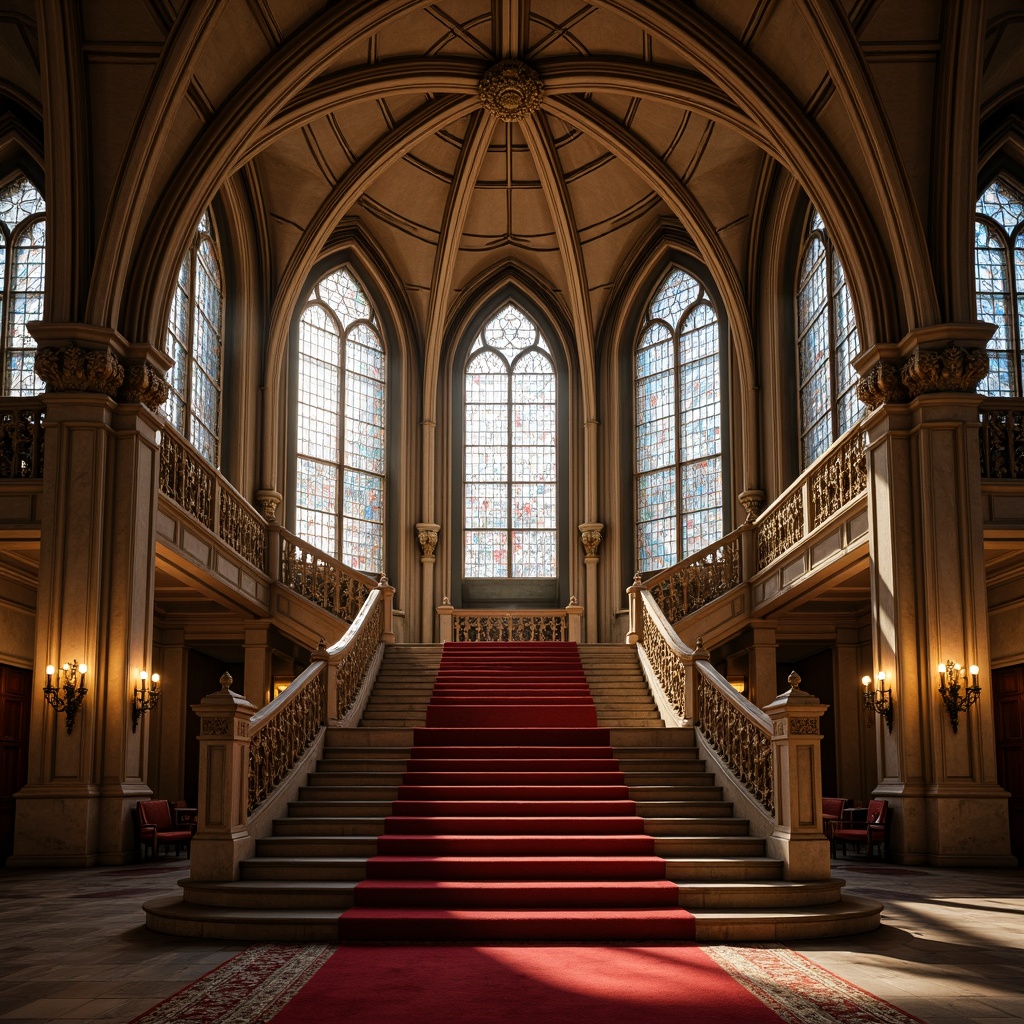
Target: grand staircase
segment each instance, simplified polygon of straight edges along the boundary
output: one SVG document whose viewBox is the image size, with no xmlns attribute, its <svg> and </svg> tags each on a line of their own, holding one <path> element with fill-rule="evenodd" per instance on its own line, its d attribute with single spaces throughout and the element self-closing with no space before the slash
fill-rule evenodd
<svg viewBox="0 0 1024 1024">
<path fill-rule="evenodd" d="M 441 688 L 430 705 L 442 658 L 440 645 L 391 645 L 388 649 L 358 729 L 328 729 L 322 758 L 271 835 L 257 842 L 256 856 L 242 863 L 240 879 L 225 883 L 183 882 L 183 897 L 148 902 L 146 923 L 160 932 L 227 939 L 338 941 L 342 911 L 341 937 L 351 939 L 465 938 L 524 935 L 506 923 L 526 902 L 542 920 L 554 885 L 561 901 L 582 903 L 584 910 L 562 911 L 564 937 L 642 937 L 621 924 L 630 912 L 609 910 L 640 898 L 649 937 L 680 935 L 678 920 L 693 917 L 688 933 L 703 941 L 782 940 L 863 932 L 879 925 L 880 904 L 841 896 L 842 881 L 792 882 L 782 880 L 782 862 L 766 857 L 764 840 L 750 835 L 748 821 L 736 817 L 699 756 L 692 728 L 664 728 L 632 648 L 625 645 L 578 645 L 593 706 L 585 711 L 572 682 L 550 681 L 564 692 L 534 700 L 541 716 L 581 715 L 579 733 L 603 739 L 610 748 L 568 751 L 544 740 L 556 730 L 521 728 L 513 751 L 456 748 L 467 698 L 492 726 L 504 723 L 522 696 L 493 689 L 480 699 L 480 688 Z M 587 780 L 625 787 L 589 795 L 606 802 L 607 819 L 577 807 L 562 815 L 540 804 L 524 805 L 524 827 L 507 825 L 511 804 L 502 804 L 504 825 L 480 806 L 467 818 L 454 804 L 429 806 L 415 799 L 438 800 L 429 772 L 445 772 L 448 785 L 485 782 L 480 773 L 526 770 L 533 773 L 597 772 Z M 486 930 L 440 922 L 471 918 L 482 885 L 492 906 Z M 586 872 L 570 886 L 562 876 L 581 875 L 571 864 L 591 849 L 606 861 L 588 883 Z M 445 745 L 434 752 L 414 744 L 414 729 L 428 725 Z M 605 875 L 639 872 L 644 885 L 628 894 Z M 603 832 L 616 838 L 566 834 L 574 814 L 589 822 L 576 833 Z M 637 863 L 611 869 L 608 857 L 621 851 Z M 562 860 L 538 867 L 521 862 L 556 857 L 563 842 Z M 685 914 L 653 912 L 653 908 L 683 907 Z M 611 806 L 622 797 L 636 803 L 625 810 Z M 664 932 L 650 932 L 652 914 Z M 603 926 L 594 922 L 614 917 L 618 924 Z M 527 838 L 501 837 L 502 828 Z"/>
</svg>

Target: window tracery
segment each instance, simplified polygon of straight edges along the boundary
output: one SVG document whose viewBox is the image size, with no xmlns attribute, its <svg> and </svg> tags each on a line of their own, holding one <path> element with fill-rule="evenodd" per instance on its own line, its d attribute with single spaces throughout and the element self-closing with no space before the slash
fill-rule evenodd
<svg viewBox="0 0 1024 1024">
<path fill-rule="evenodd" d="M 995 179 L 977 201 L 975 228 L 975 280 L 978 319 L 996 325 L 996 332 L 987 347 L 990 366 L 988 376 L 978 385 L 977 392 L 995 397 L 1020 397 L 1024 392 L 1024 249 L 1024 195 L 1005 180 Z"/>
<path fill-rule="evenodd" d="M 551 350 L 536 323 L 511 301 L 488 321 L 471 346 L 464 373 L 463 573 L 467 579 L 557 577 L 557 400 L 555 367 Z"/>
<path fill-rule="evenodd" d="M 716 541 L 723 534 L 723 486 L 721 382 L 718 315 L 705 287 L 692 275 L 678 268 L 666 275 L 645 313 L 634 358 L 635 457 L 634 461 L 638 567 L 645 572 L 664 568 Z"/>
<path fill-rule="evenodd" d="M 346 268 L 323 277 L 311 292 L 300 317 L 298 331 L 296 482 L 295 492 L 296 534 L 359 571 L 378 573 L 383 572 L 385 471 L 386 357 L 377 317 L 362 287 Z"/>
<path fill-rule="evenodd" d="M 2 395 L 9 397 L 28 397 L 43 391 L 43 385 L 34 373 L 36 344 L 26 328 L 29 322 L 43 318 L 45 279 L 45 201 L 27 177 L 21 176 L 0 186 L 0 351 L 3 363 Z"/>
<path fill-rule="evenodd" d="M 170 389 L 163 410 L 172 426 L 188 439 L 206 460 L 215 466 L 219 466 L 223 360 L 224 314 L 223 283 L 221 265 L 211 214 L 208 210 L 200 220 L 191 244 L 180 266 L 173 296 L 168 324 L 166 352 L 175 361 L 169 376 Z"/>
<path fill-rule="evenodd" d="M 801 463 L 805 468 L 859 420 L 865 409 L 856 394 L 857 376 L 850 362 L 861 351 L 855 313 L 845 273 L 820 214 L 812 208 L 809 214 L 797 283 L 797 335 L 800 406 Z"/>
</svg>

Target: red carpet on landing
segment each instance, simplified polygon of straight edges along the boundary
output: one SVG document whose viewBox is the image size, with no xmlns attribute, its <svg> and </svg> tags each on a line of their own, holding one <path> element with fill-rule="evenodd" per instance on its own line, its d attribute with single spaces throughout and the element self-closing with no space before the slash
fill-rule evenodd
<svg viewBox="0 0 1024 1024">
<path fill-rule="evenodd" d="M 665 877 L 665 862 L 654 854 L 654 838 L 647 835 L 610 744 L 609 730 L 597 727 L 596 712 L 575 643 L 445 644 L 424 728 L 415 729 L 412 753 L 375 856 L 367 862 L 367 879 L 356 886 L 354 906 L 339 918 L 339 937 L 344 941 L 433 941 L 493 939 L 685 939 L 694 937 L 694 917 L 678 907 L 678 888 Z"/>
</svg>

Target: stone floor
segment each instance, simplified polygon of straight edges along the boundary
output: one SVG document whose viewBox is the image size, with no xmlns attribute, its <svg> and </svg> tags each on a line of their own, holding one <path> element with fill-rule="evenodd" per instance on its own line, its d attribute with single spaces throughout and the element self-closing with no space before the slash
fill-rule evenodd
<svg viewBox="0 0 1024 1024">
<path fill-rule="evenodd" d="M 146 930 L 140 904 L 150 897 L 175 890 L 177 881 L 187 873 L 187 861 L 166 858 L 142 865 L 74 871 L 0 871 L 0 1021 L 126 1022 L 234 955 L 244 946 L 232 943 L 182 941 Z M 884 901 L 883 928 L 860 937 L 793 943 L 793 947 L 837 974 L 931 1024 L 1024 1021 L 1024 870 L 994 872 L 903 868 L 850 858 L 832 862 L 835 873 L 847 880 L 847 891 Z"/>
</svg>

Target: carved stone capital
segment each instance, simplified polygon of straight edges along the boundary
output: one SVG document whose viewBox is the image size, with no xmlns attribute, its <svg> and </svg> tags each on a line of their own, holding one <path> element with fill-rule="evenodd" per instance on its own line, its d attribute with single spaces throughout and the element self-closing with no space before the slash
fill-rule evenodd
<svg viewBox="0 0 1024 1024">
<path fill-rule="evenodd" d="M 910 355 L 903 366 L 901 376 L 908 393 L 912 397 L 922 394 L 948 392 L 974 392 L 977 385 L 989 372 L 989 359 L 986 351 L 976 348 L 966 349 L 954 342 L 940 350 L 927 350 L 919 349 Z"/>
<path fill-rule="evenodd" d="M 750 523 L 754 522 L 758 515 L 764 507 L 766 498 L 765 491 L 758 489 L 746 489 L 738 495 L 739 501 L 746 511 L 745 523 Z"/>
<path fill-rule="evenodd" d="M 81 392 L 105 394 L 112 397 L 117 393 L 125 378 L 125 369 L 117 355 L 109 348 L 84 350 L 74 341 L 62 347 L 40 347 L 35 357 L 35 372 L 45 382 L 49 392 Z"/>
<path fill-rule="evenodd" d="M 116 396 L 119 402 L 142 404 L 154 411 L 158 410 L 166 400 L 169 390 L 169 384 L 158 371 L 147 363 L 138 363 L 128 366 L 123 383 Z"/>
<path fill-rule="evenodd" d="M 899 364 L 892 362 L 879 362 L 864 373 L 857 386 L 857 395 L 861 402 L 871 411 L 885 404 L 905 402 L 909 396 L 903 383 Z"/>
<path fill-rule="evenodd" d="M 417 523 L 416 526 L 418 543 L 420 544 L 422 557 L 433 557 L 438 540 L 440 524 L 434 523 Z"/>
<path fill-rule="evenodd" d="M 598 549 L 603 538 L 604 523 L 583 523 L 578 526 L 582 543 L 587 557 L 596 557 Z"/>
<path fill-rule="evenodd" d="M 256 492 L 256 500 L 260 513 L 267 522 L 276 522 L 276 512 L 282 501 L 282 495 L 277 491 L 270 489 L 261 489 Z"/>
<path fill-rule="evenodd" d="M 523 120 L 539 108 L 543 93 L 543 89 L 540 77 L 536 71 L 518 59 L 506 59 L 494 64 L 482 77 L 479 88 L 479 97 L 486 110 L 502 121 L 509 123 Z"/>
</svg>

